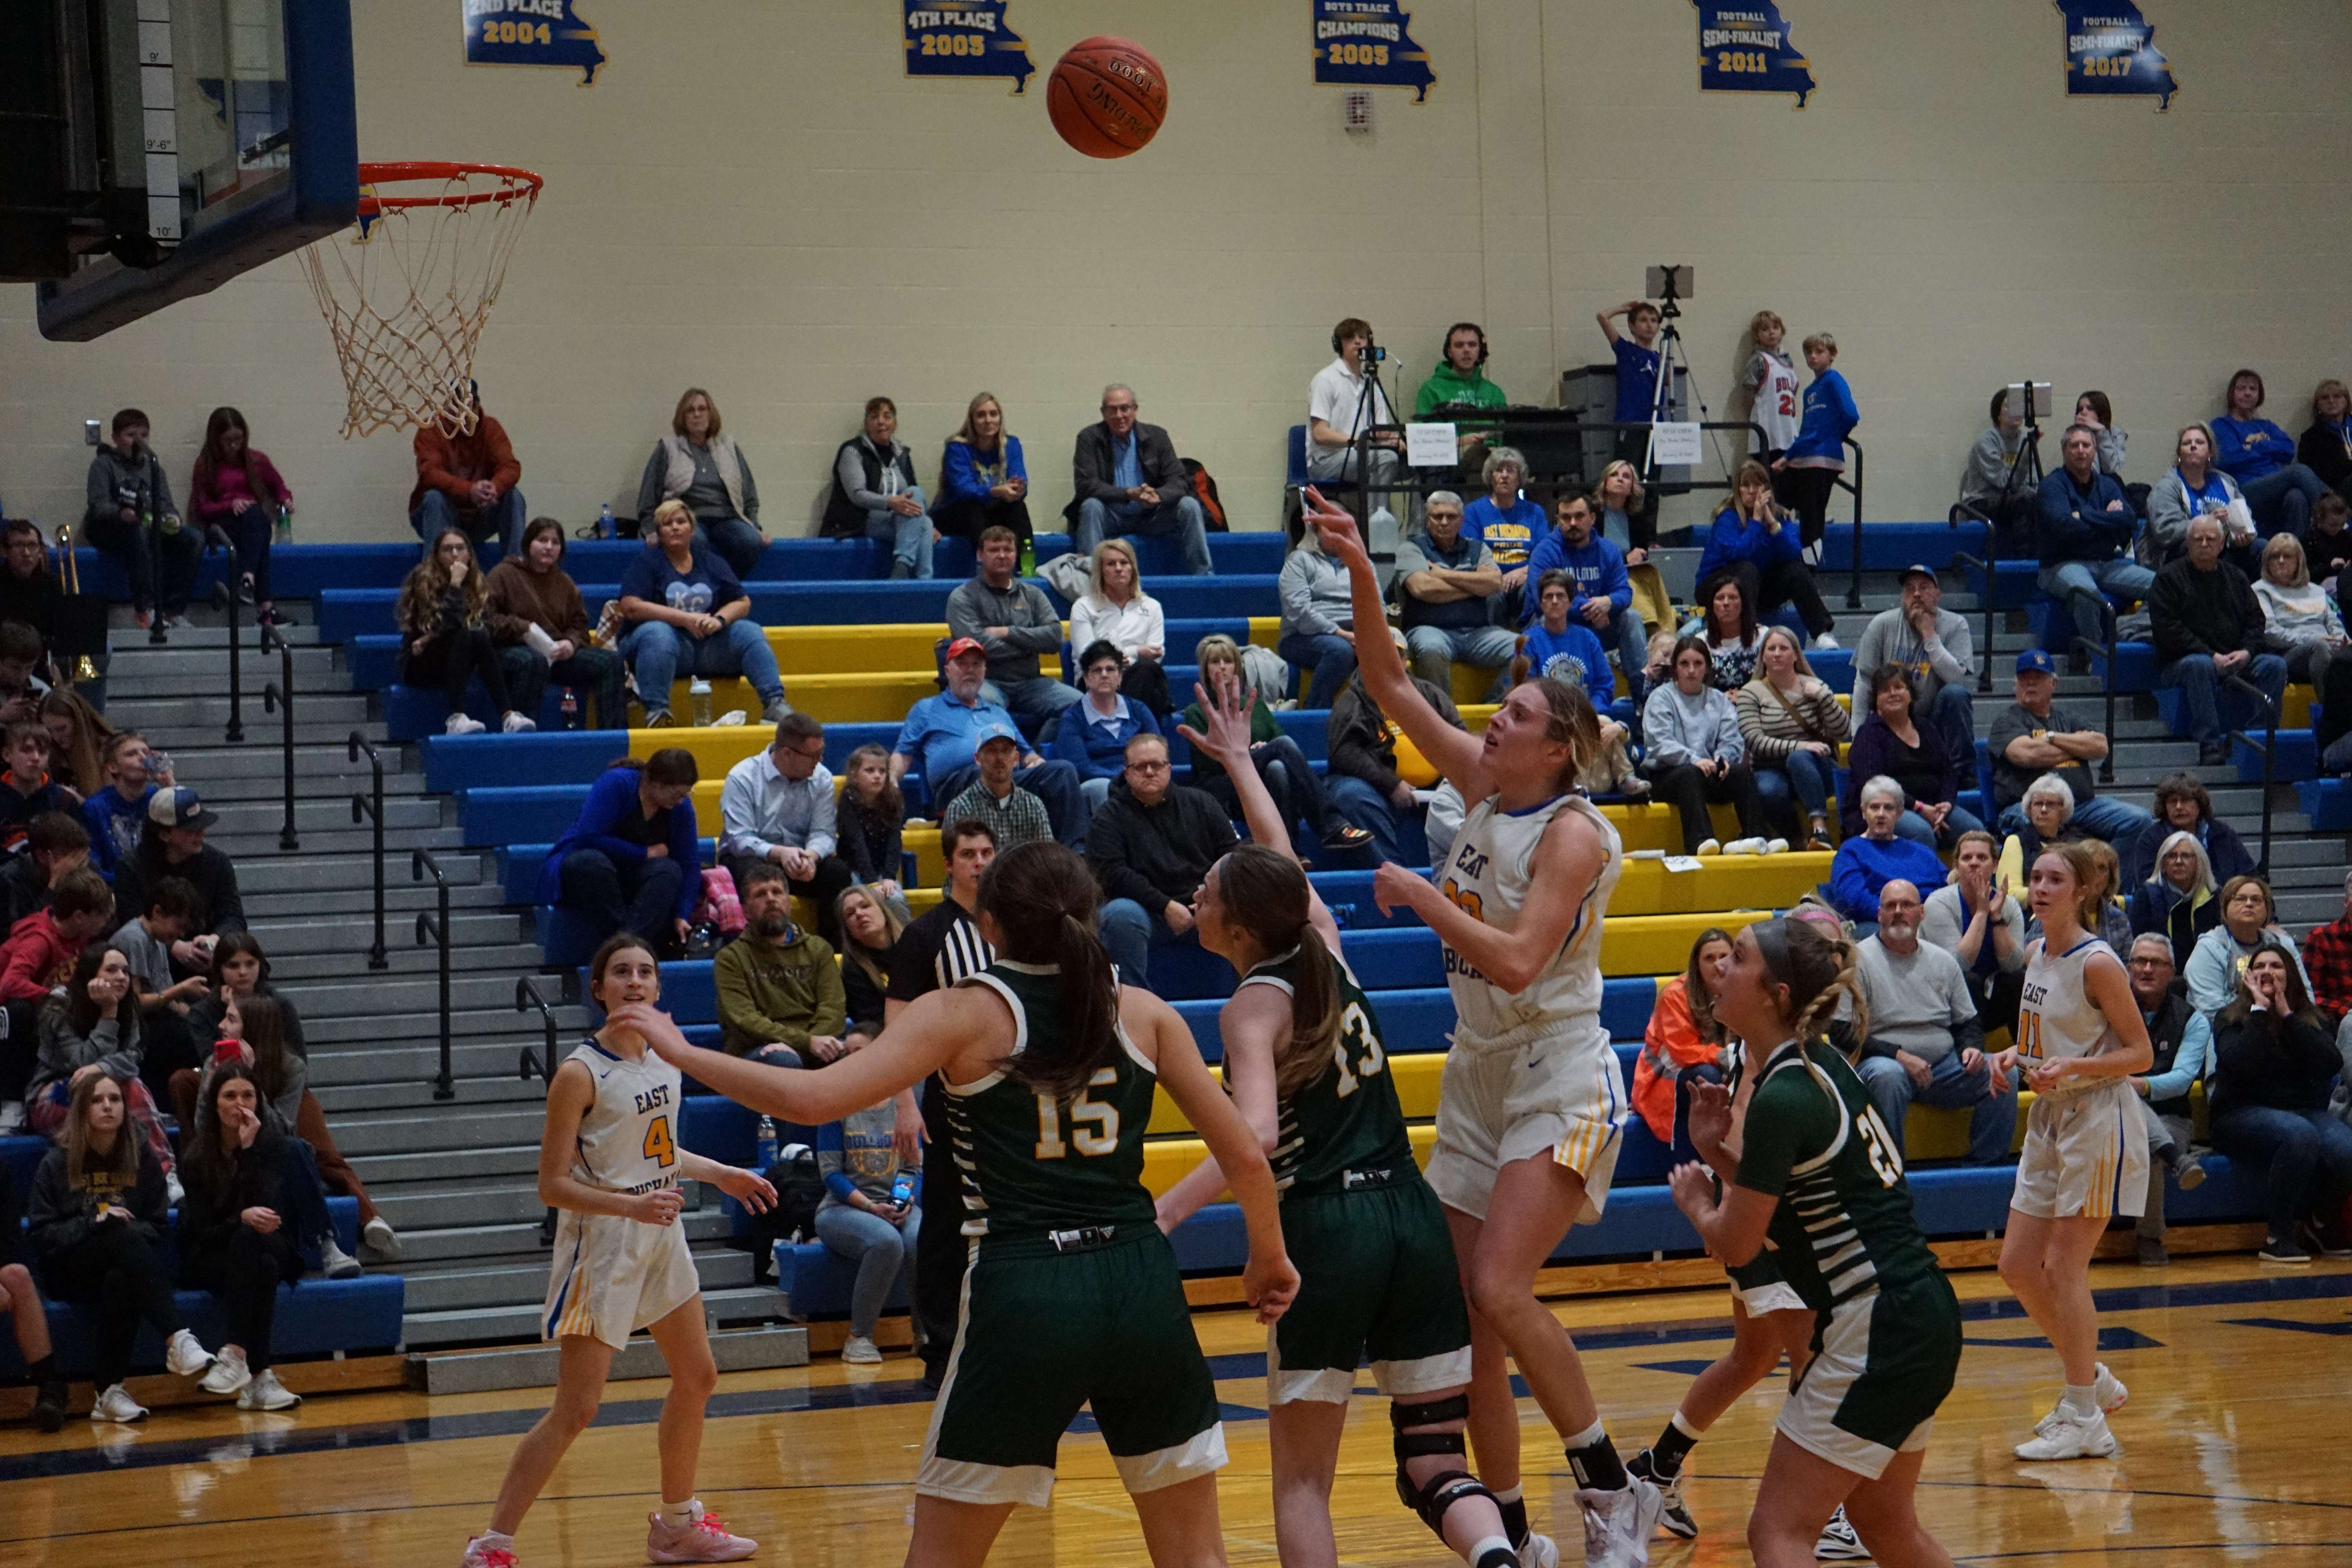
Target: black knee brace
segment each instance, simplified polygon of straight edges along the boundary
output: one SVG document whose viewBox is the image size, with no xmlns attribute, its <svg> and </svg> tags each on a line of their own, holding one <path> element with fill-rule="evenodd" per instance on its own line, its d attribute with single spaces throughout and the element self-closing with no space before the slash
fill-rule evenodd
<svg viewBox="0 0 2352 1568">
<path fill-rule="evenodd" d="M 1426 1525 L 1443 1540 L 1444 1515 L 1454 1504 L 1468 1497 L 1493 1497 L 1488 1488 L 1463 1468 L 1443 1470 L 1423 1482 L 1414 1482 L 1407 1461 L 1415 1457 L 1465 1454 L 1466 1448 L 1464 1432 L 1408 1433 L 1404 1428 L 1467 1419 L 1467 1395 L 1459 1395 L 1418 1405 L 1391 1402 L 1392 1447 L 1397 1464 L 1397 1486 L 1401 1501 L 1418 1514 Z"/>
</svg>

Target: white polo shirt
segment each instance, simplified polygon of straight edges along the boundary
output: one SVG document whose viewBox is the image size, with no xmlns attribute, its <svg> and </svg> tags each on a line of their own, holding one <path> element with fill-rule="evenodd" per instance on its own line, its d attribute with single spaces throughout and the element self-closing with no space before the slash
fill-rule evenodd
<svg viewBox="0 0 2352 1568">
<path fill-rule="evenodd" d="M 1311 381 L 1309 397 L 1309 456 L 1317 455 L 1318 448 L 1312 438 L 1312 420 L 1318 419 L 1352 440 L 1360 431 L 1359 417 L 1365 382 L 1361 375 L 1349 373 L 1343 359 L 1337 357 Z M 1376 425 L 1397 423 L 1383 389 L 1375 387 L 1370 422 Z M 1320 448 L 1326 452 L 1335 452 L 1337 448 Z"/>
</svg>

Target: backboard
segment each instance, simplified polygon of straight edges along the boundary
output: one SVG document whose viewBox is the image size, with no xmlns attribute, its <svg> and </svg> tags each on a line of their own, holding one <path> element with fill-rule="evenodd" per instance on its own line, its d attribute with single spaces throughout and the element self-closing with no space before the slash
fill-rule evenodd
<svg viewBox="0 0 2352 1568">
<path fill-rule="evenodd" d="M 358 170 L 350 0 L 16 0 L 0 28 L 0 50 L 20 62 L 0 73 L 38 93 L 50 112 L 39 136 L 0 165 L 0 272 L 39 280 L 38 323 L 47 338 L 85 342 L 352 225 L 358 206 Z"/>
</svg>

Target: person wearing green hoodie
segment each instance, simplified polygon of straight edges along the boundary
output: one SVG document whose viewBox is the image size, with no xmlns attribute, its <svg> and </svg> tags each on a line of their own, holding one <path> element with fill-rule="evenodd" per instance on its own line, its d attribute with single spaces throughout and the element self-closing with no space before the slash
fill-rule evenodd
<svg viewBox="0 0 2352 1568">
<path fill-rule="evenodd" d="M 845 1053 L 845 990 L 831 945 L 799 927 L 791 917 L 789 887 L 775 862 L 761 861 L 747 865 L 740 891 L 747 923 L 742 935 L 720 950 L 713 966 L 722 1043 L 727 1053 L 787 1067 L 820 1067 Z"/>
<path fill-rule="evenodd" d="M 1488 347 L 1480 325 L 1464 321 L 1447 329 L 1443 356 L 1428 377 L 1421 384 L 1415 398 L 1415 418 L 1426 419 L 1440 406 L 1469 405 L 1482 409 L 1504 407 L 1509 400 L 1502 389 L 1486 377 L 1484 367 L 1488 357 Z M 1456 437 L 1465 450 L 1484 438 L 1483 428 L 1464 428 Z"/>
</svg>

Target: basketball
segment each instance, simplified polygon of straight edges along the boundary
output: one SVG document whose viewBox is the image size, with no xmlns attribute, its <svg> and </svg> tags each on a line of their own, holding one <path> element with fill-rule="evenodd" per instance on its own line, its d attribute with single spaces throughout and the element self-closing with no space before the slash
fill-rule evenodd
<svg viewBox="0 0 2352 1568">
<path fill-rule="evenodd" d="M 1050 75 L 1046 95 L 1048 112 L 1055 131 L 1069 146 L 1091 158 L 1119 159 L 1139 151 L 1153 139 L 1166 113 L 1166 80 L 1157 59 L 1129 38 L 1104 36 L 1085 39 L 1064 53 Z"/>
</svg>

